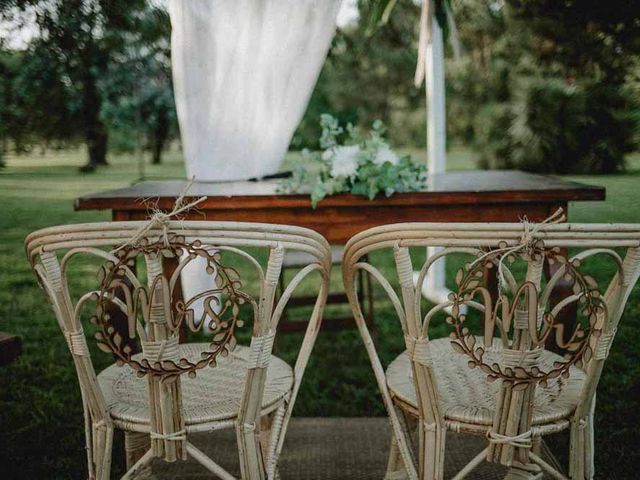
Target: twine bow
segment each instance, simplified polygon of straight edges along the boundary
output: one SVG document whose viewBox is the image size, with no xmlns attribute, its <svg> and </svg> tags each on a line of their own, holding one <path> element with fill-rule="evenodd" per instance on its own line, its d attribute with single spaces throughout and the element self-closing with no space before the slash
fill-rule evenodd
<svg viewBox="0 0 640 480">
<path fill-rule="evenodd" d="M 181 441 L 186 440 L 186 430 L 183 429 L 178 431 L 169 433 L 159 433 L 151 431 L 150 434 L 150 438 L 152 439 L 170 441 Z"/>
<path fill-rule="evenodd" d="M 420 31 L 418 45 L 418 59 L 414 79 L 414 84 L 416 88 L 420 86 L 424 80 L 426 72 L 426 68 L 425 61 L 427 46 L 433 43 L 433 20 L 435 5 L 431 5 L 435 0 L 423 0 L 422 4 L 420 20 Z M 453 50 L 454 58 L 459 59 L 461 54 L 459 38 L 457 28 L 453 19 L 452 13 L 445 0 L 442 8 L 446 8 L 446 17 L 451 37 L 451 45 Z"/>
<path fill-rule="evenodd" d="M 168 247 L 170 243 L 168 235 L 169 229 L 169 222 L 174 218 L 189 211 L 208 198 L 203 196 L 191 202 L 185 204 L 185 198 L 188 192 L 195 181 L 195 177 L 192 177 L 176 200 L 171 211 L 165 212 L 156 207 L 151 209 L 151 215 L 148 221 L 140 228 L 139 228 L 129 240 L 112 251 L 112 254 L 130 245 L 134 245 L 147 236 L 151 230 L 160 227 L 162 230 L 161 238 L 163 239 L 164 245 Z"/>
<path fill-rule="evenodd" d="M 513 436 L 508 436 L 489 430 L 486 435 L 490 443 L 499 444 L 506 444 L 518 448 L 527 448 L 527 449 L 532 447 L 532 431 L 530 430 L 520 434 Z"/>
<path fill-rule="evenodd" d="M 531 253 L 535 249 L 536 236 L 544 225 L 557 224 L 566 221 L 566 216 L 562 207 L 560 207 L 550 216 L 541 222 L 537 223 L 531 223 L 525 215 L 521 220 L 523 231 L 519 243 L 514 246 L 497 249 L 487 252 L 473 262 L 473 265 L 481 261 L 490 255 L 500 254 L 497 268 L 498 278 L 498 293 L 502 292 L 505 281 L 503 270 L 504 259 L 515 253 L 525 250 Z"/>
</svg>

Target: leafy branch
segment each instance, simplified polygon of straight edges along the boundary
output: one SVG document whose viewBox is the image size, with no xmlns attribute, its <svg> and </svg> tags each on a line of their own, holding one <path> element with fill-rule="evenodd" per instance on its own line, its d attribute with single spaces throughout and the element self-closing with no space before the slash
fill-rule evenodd
<svg viewBox="0 0 640 480">
<path fill-rule="evenodd" d="M 374 199 L 379 193 L 388 197 L 398 192 L 420 191 L 426 187 L 426 166 L 413 162 L 409 155 L 400 157 L 392 150 L 384 138 L 385 128 L 382 122 L 378 120 L 373 123 L 371 131 L 363 136 L 357 127 L 348 124 L 344 129 L 332 115 L 322 114 L 321 119 L 322 133 L 319 141 L 322 151 L 318 152 L 303 151 L 303 160 L 294 167 L 291 176 L 280 183 L 279 191 L 283 193 L 310 193 L 313 209 L 326 196 L 342 193 L 350 193 Z"/>
</svg>

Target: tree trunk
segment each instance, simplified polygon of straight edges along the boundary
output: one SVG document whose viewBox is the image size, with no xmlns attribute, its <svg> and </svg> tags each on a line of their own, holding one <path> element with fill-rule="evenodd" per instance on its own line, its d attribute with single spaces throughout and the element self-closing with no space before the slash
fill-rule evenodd
<svg viewBox="0 0 640 480">
<path fill-rule="evenodd" d="M 86 140 L 88 152 L 88 163 L 86 167 L 88 170 L 92 170 L 101 165 L 107 165 L 106 156 L 107 151 L 108 135 L 101 121 L 99 127 L 86 132 Z"/>
<path fill-rule="evenodd" d="M 106 156 L 107 151 L 108 135 L 106 128 L 100 117 L 101 100 L 99 92 L 97 88 L 95 76 L 87 70 L 83 78 L 83 101 L 84 121 L 85 129 L 84 134 L 88 152 L 88 162 L 86 166 L 82 167 L 81 171 L 94 171 L 99 165 L 107 165 Z"/>
<path fill-rule="evenodd" d="M 162 110 L 158 115 L 158 118 L 153 131 L 152 150 L 152 164 L 161 164 L 161 155 L 169 135 L 169 119 L 166 111 Z"/>
</svg>

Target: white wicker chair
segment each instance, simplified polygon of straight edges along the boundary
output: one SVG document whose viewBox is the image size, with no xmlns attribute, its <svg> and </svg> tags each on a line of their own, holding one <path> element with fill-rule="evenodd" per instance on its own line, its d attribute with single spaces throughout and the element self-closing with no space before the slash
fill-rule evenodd
<svg viewBox="0 0 640 480">
<path fill-rule="evenodd" d="M 186 458 L 188 454 L 221 479 L 234 478 L 189 441 L 189 434 L 235 427 L 238 440 L 241 476 L 245 479 L 271 479 L 277 476 L 276 466 L 300 383 L 319 329 L 327 292 L 331 260 L 329 246 L 322 236 L 305 228 L 262 224 L 186 221 L 164 223 L 163 229 L 144 222 L 114 222 L 52 227 L 35 232 L 26 239 L 27 255 L 48 297 L 68 344 L 79 380 L 84 405 L 89 479 L 107 480 L 110 475 L 113 430 L 124 429 L 128 471 L 123 478 L 130 478 L 152 459 L 159 456 L 169 461 Z M 319 273 L 318 296 L 294 368 L 270 353 L 280 316 L 295 288 L 314 271 Z M 212 277 L 211 289 L 190 300 L 175 297 L 181 268 L 198 257 Z M 286 251 L 306 252 L 309 263 L 293 278 L 279 299 L 274 299 L 283 258 Z M 94 335 L 98 348 L 114 355 L 117 363 L 96 374 L 84 332 Z M 248 266 L 261 293 L 255 299 L 244 290 L 236 270 L 228 264 L 231 258 Z M 210 321 L 213 334 L 209 343 L 178 344 L 180 329 L 196 331 Z M 247 316 L 251 321 L 251 346 L 236 346 L 236 333 L 241 331 Z M 194 302 L 204 302 L 205 312 L 201 319 L 194 318 Z M 254 256 L 260 250 L 269 253 L 265 270 Z M 137 258 L 146 266 L 139 280 L 134 265 Z M 175 269 L 171 272 L 163 268 L 163 258 L 172 261 Z M 135 354 L 131 344 L 140 341 L 143 353 Z M 119 313 L 124 321 L 124 331 L 114 321 Z M 84 312 L 92 313 L 89 325 Z M 86 262 L 91 256 L 94 268 Z"/>
<path fill-rule="evenodd" d="M 594 474 L 593 419 L 596 387 L 629 294 L 640 276 L 640 225 L 517 224 L 418 224 L 395 224 L 362 232 L 347 244 L 343 264 L 343 278 L 391 423 L 393 435 L 386 479 L 443 479 L 446 430 L 487 436 L 488 446 L 454 477 L 458 480 L 465 477 L 485 459 L 510 467 L 507 479 L 541 478 L 543 472 L 556 479 L 592 479 Z M 406 350 L 389 364 L 385 372 L 360 311 L 355 282 L 359 269 L 372 273 L 391 300 L 403 329 Z M 426 309 L 420 294 L 426 273 L 436 260 L 443 257 L 461 263 L 449 301 Z M 540 457 L 542 436 L 568 429 L 571 437 L 569 473 L 567 477 Z M 377 268 L 362 259 L 365 254 L 385 250 L 393 250 L 400 294 Z M 409 249 L 416 246 L 422 253 L 427 245 L 445 248 L 418 266 L 416 279 Z M 577 307 L 577 325 L 564 332 L 556 318 L 563 310 Z M 602 257 L 597 277 L 607 277 L 600 288 L 593 275 L 586 274 L 595 257 Z M 449 338 L 429 339 L 429 331 L 439 324 L 450 330 Z M 545 348 L 551 336 L 564 351 L 561 356 Z M 500 284 L 495 290 L 487 286 L 491 281 L 487 271 L 499 272 Z M 564 281 L 564 299 L 557 285 Z M 418 460 L 414 458 L 416 428 Z M 611 266 L 609 276 L 601 266 Z"/>
</svg>

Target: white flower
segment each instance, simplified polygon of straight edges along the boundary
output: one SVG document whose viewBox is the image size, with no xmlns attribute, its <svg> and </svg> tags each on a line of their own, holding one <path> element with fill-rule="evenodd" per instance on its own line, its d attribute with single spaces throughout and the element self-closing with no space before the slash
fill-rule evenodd
<svg viewBox="0 0 640 480">
<path fill-rule="evenodd" d="M 398 164 L 399 158 L 389 147 L 385 145 L 378 149 L 374 158 L 373 157 L 373 162 L 377 165 L 382 166 L 386 161 L 394 165 Z"/>
<path fill-rule="evenodd" d="M 358 158 L 360 154 L 360 149 L 358 145 L 354 145 L 350 146 L 338 146 L 329 151 L 324 152 L 323 157 L 325 160 L 330 159 L 332 163 L 330 172 L 333 177 L 344 176 L 346 177 L 355 175 L 358 165 Z"/>
</svg>

